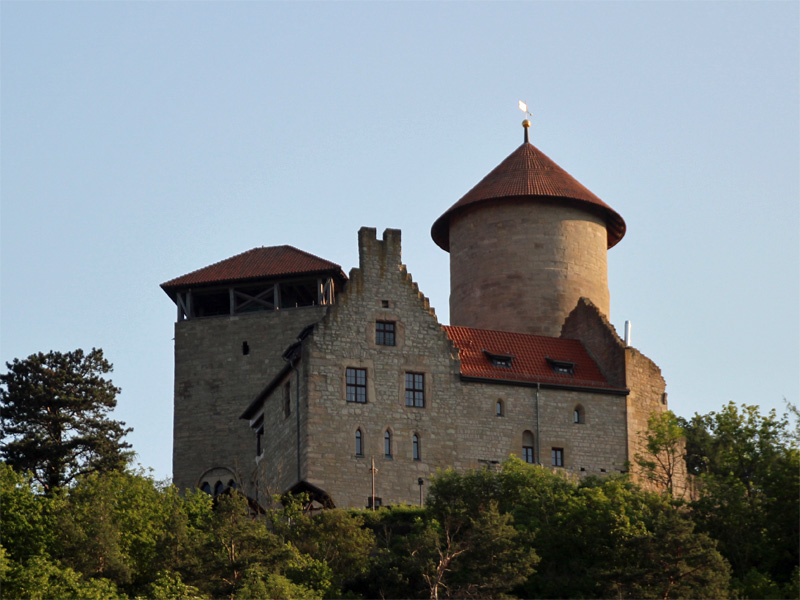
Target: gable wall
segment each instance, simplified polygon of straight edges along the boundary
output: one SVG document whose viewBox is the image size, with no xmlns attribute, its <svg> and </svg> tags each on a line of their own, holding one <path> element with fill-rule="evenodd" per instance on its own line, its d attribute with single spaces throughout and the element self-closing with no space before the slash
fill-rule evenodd
<svg viewBox="0 0 800 600">
<path fill-rule="evenodd" d="M 351 272 L 348 290 L 330 310 L 304 344 L 303 372 L 308 378 L 307 396 L 304 400 L 302 469 L 304 479 L 330 493 L 336 506 L 365 506 L 371 493 L 371 458 L 376 459 L 376 495 L 386 503 L 419 503 L 419 476 L 427 483 L 437 469 L 465 470 L 500 463 L 511 454 L 522 455 L 522 434 L 526 429 L 536 434 L 536 388 L 461 381 L 457 353 L 400 260 L 400 232 L 387 229 L 381 242 L 370 228 L 359 233 L 360 267 Z M 541 389 L 539 396 L 541 411 L 539 427 L 543 464 L 550 465 L 550 447 L 564 448 L 566 468 L 579 474 L 624 471 L 626 455 L 625 397 L 559 389 Z M 347 367 L 367 369 L 367 404 L 347 403 L 345 393 L 345 371 Z M 407 371 L 425 373 L 426 408 L 405 407 L 404 375 Z M 397 346 L 375 345 L 375 320 L 394 321 L 397 325 Z M 585 408 L 586 424 L 573 424 L 572 411 L 578 403 Z M 412 459 L 412 434 L 421 436 L 421 461 Z M 361 428 L 364 446 L 362 458 L 355 456 L 355 431 Z M 384 457 L 384 431 L 392 432 L 392 457 Z M 505 416 L 496 417 L 495 404 L 498 398 L 504 400 Z M 267 401 L 266 409 L 278 415 L 280 402 Z M 273 469 L 271 477 L 281 479 Z M 274 431 L 275 438 L 285 434 Z"/>
</svg>

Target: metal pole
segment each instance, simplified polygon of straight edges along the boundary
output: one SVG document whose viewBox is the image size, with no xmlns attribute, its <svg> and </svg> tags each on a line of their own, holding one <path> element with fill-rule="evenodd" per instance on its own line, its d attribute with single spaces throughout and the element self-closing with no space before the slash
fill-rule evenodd
<svg viewBox="0 0 800 600">
<path fill-rule="evenodd" d="M 536 464 L 542 466 L 540 451 L 540 438 L 539 415 L 540 409 L 539 400 L 540 384 L 537 382 L 535 397 L 536 401 Z"/>
</svg>

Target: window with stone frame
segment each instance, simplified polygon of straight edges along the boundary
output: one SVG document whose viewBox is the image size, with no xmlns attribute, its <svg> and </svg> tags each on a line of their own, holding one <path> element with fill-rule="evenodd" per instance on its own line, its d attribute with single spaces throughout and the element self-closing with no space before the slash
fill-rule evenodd
<svg viewBox="0 0 800 600">
<path fill-rule="evenodd" d="M 412 454 L 413 460 L 417 461 L 421 461 L 421 445 L 419 435 L 415 433 L 412 438 Z"/>
<path fill-rule="evenodd" d="M 585 424 L 585 411 L 582 405 L 580 404 L 574 407 L 573 414 L 573 423 L 578 424 Z"/>
<path fill-rule="evenodd" d="M 366 387 L 367 379 L 367 373 L 366 369 L 360 368 L 354 368 L 348 367 L 346 370 L 346 398 L 347 402 L 366 403 L 367 399 L 367 391 Z"/>
<path fill-rule="evenodd" d="M 361 457 L 364 455 L 363 450 L 363 435 L 360 428 L 356 430 L 355 437 L 355 455 Z"/>
<path fill-rule="evenodd" d="M 552 460 L 552 466 L 557 467 L 564 467 L 564 452 L 563 448 L 552 448 L 551 452 Z"/>
<path fill-rule="evenodd" d="M 376 321 L 376 345 L 395 346 L 396 327 L 396 323 L 392 321 Z"/>
<path fill-rule="evenodd" d="M 388 459 L 392 458 L 391 439 L 391 432 L 387 429 L 384 434 L 384 456 Z"/>
<path fill-rule="evenodd" d="M 533 464 L 535 459 L 534 456 L 534 437 L 531 431 L 526 430 L 523 434 L 522 439 L 522 458 L 526 463 Z"/>
<path fill-rule="evenodd" d="M 495 408 L 496 416 L 500 417 L 505 415 L 504 414 L 504 405 L 503 400 L 499 399 L 496 401 Z"/>
<path fill-rule="evenodd" d="M 405 372 L 405 406 L 414 407 L 425 408 L 424 378 L 424 374 L 419 373 Z"/>
</svg>

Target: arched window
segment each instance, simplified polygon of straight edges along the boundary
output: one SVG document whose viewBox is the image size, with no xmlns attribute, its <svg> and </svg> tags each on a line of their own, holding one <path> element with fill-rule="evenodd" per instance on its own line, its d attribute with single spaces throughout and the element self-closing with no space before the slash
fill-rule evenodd
<svg viewBox="0 0 800 600">
<path fill-rule="evenodd" d="M 356 456 L 363 456 L 363 447 L 362 430 L 358 429 L 355 435 L 355 452 Z"/>
<path fill-rule="evenodd" d="M 214 487 L 214 495 L 215 497 L 221 494 L 224 490 L 224 486 L 222 482 L 221 481 L 217 481 Z"/>
<path fill-rule="evenodd" d="M 204 481 L 200 489 L 204 492 L 210 495 L 211 495 L 211 487 L 209 483 Z"/>
<path fill-rule="evenodd" d="M 236 482 L 232 479 L 230 480 L 229 481 L 227 487 L 230 489 L 236 489 L 237 487 Z"/>
<path fill-rule="evenodd" d="M 384 436 L 384 454 L 385 458 L 392 458 L 391 445 L 391 432 L 388 430 L 386 430 Z"/>
<path fill-rule="evenodd" d="M 523 434 L 522 439 L 522 457 L 525 462 L 530 464 L 534 464 L 534 439 L 533 435 L 530 431 L 526 430 Z"/>
<path fill-rule="evenodd" d="M 412 440 L 412 452 L 413 460 L 417 461 L 421 460 L 420 439 L 418 434 L 414 434 Z"/>
<path fill-rule="evenodd" d="M 574 408 L 573 413 L 573 423 L 577 424 L 581 424 L 585 423 L 585 412 L 583 407 L 579 404 Z"/>
<path fill-rule="evenodd" d="M 496 402 L 495 408 L 496 412 L 496 416 L 504 416 L 504 410 L 503 401 L 499 398 Z"/>
</svg>

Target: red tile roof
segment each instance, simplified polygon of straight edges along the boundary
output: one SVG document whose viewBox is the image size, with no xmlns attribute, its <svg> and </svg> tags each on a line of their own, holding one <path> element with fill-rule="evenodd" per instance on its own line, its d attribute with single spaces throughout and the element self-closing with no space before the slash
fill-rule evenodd
<svg viewBox="0 0 800 600">
<path fill-rule="evenodd" d="M 581 342 L 577 340 L 455 326 L 444 326 L 446 333 L 460 351 L 461 374 L 465 376 L 516 382 L 534 383 L 624 391 L 608 382 Z M 553 360 L 574 363 L 574 375 L 555 373 L 547 358 Z M 500 356 L 513 356 L 510 367 L 494 366 L 485 352 Z"/>
<path fill-rule="evenodd" d="M 436 244 L 449 252 L 449 222 L 451 215 L 467 206 L 502 198 L 517 198 L 526 197 L 540 201 L 562 202 L 567 201 L 599 212 L 605 217 L 607 224 L 608 248 L 614 246 L 624 236 L 626 228 L 625 223 L 621 216 L 571 176 L 543 153 L 531 144 L 526 142 L 519 147 L 439 218 L 432 227 L 431 234 Z"/>
<path fill-rule="evenodd" d="M 218 284 L 263 278 L 273 278 L 321 272 L 335 272 L 342 280 L 347 279 L 339 265 L 288 245 L 255 248 L 224 260 L 161 284 L 162 289 L 168 292 L 185 287 Z"/>
</svg>

